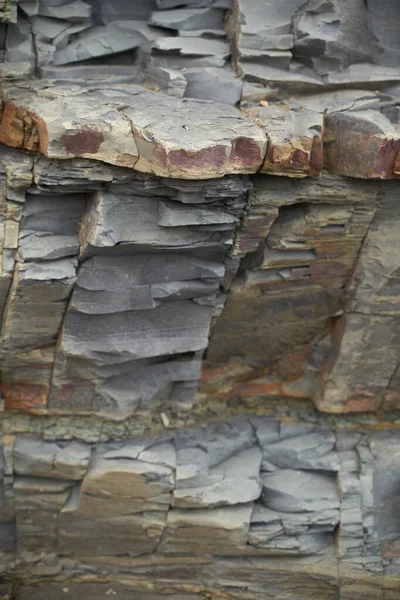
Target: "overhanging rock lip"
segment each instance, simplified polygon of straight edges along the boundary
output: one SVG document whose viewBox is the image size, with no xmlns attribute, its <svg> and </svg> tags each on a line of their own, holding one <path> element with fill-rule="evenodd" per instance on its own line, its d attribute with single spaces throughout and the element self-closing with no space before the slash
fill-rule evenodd
<svg viewBox="0 0 400 600">
<path fill-rule="evenodd" d="M 267 139 L 262 129 L 234 107 L 206 101 L 181 99 L 150 91 L 138 85 L 122 84 L 110 93 L 104 90 L 73 85 L 65 86 L 52 82 L 33 82 L 26 82 L 19 88 L 17 84 L 3 86 L 1 93 L 3 106 L 0 128 L 0 141 L 6 145 L 43 154 L 47 157 L 61 159 L 88 158 L 158 176 L 185 179 L 209 179 L 231 174 L 243 174 L 256 173 L 263 163 L 267 148 Z"/>
</svg>

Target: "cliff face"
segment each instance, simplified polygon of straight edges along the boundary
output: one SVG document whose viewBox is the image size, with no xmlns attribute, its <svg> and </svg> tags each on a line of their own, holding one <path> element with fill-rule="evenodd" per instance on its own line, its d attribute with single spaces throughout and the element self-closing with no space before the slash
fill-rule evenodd
<svg viewBox="0 0 400 600">
<path fill-rule="evenodd" d="M 400 297 L 397 205 L 400 173 L 398 4 L 388 1 L 166 0 L 0 1 L 0 50 L 3 54 L 0 119 L 0 311 L 1 332 L 0 493 L 0 596 L 6 600 L 96 599 L 114 596 L 128 600 L 335 600 L 397 600 L 400 592 L 400 521 L 398 503 L 400 480 Z"/>
</svg>

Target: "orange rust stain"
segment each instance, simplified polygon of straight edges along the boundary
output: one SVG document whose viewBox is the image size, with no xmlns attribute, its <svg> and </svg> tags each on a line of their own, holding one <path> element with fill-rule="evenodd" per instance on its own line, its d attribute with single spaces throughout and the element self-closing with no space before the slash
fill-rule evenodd
<svg viewBox="0 0 400 600">
<path fill-rule="evenodd" d="M 5 403 L 5 408 L 19 410 L 35 414 L 43 413 L 47 405 L 47 398 L 49 390 L 48 386 L 43 384 L 30 384 L 26 383 L 14 384 L 11 385 L 3 382 L 2 387 L 2 393 Z"/>
<path fill-rule="evenodd" d="M 280 384 L 275 381 L 269 381 L 265 381 L 257 382 L 253 382 L 238 384 L 233 387 L 231 394 L 235 396 L 249 397 L 259 395 L 285 395 Z"/>
<path fill-rule="evenodd" d="M 347 400 L 343 408 L 343 413 L 364 412 L 376 412 L 379 408 L 380 402 L 378 398 L 371 396 L 357 396 L 359 397 L 354 397 Z"/>
<path fill-rule="evenodd" d="M 37 116 L 22 107 L 17 107 L 10 103 L 5 103 L 2 110 L 0 128 L 0 142 L 8 146 L 34 152 L 38 152 L 40 148 L 40 138 L 37 124 L 39 120 Z"/>
</svg>

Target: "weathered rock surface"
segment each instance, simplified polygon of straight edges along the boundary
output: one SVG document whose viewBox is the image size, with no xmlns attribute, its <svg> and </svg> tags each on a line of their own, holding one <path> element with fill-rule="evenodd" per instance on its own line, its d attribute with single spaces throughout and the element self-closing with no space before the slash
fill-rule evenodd
<svg viewBox="0 0 400 600">
<path fill-rule="evenodd" d="M 15 89 L 5 93 L 5 104 L 0 129 L 0 141 L 14 147 L 30 150 L 39 150 L 49 158 L 63 159 L 76 157 L 91 158 L 161 176 L 200 179 L 216 177 L 229 173 L 245 173 L 257 171 L 264 157 L 266 149 L 266 138 L 259 127 L 252 123 L 235 108 L 191 100 L 173 98 L 147 91 L 139 86 L 121 85 L 117 90 L 88 89 L 67 87 L 44 89 L 30 95 Z M 28 139 L 25 131 L 27 119 L 31 124 L 32 135 Z M 214 134 L 210 140 L 210 130 Z M 60 94 L 63 101 L 60 107 Z"/>
<path fill-rule="evenodd" d="M 279 568 L 274 580 L 278 595 L 287 595 L 287 578 L 303 576 L 312 593 L 323 593 L 328 582 L 333 595 L 342 589 L 341 572 L 354 579 L 354 590 L 358 590 L 358 577 L 367 585 L 384 589 L 380 579 L 383 573 L 390 590 L 393 567 L 390 548 L 399 533 L 392 519 L 390 501 L 395 478 L 395 463 L 400 448 L 398 431 L 371 432 L 367 435 L 344 428 L 334 431 L 303 423 L 287 425 L 275 420 L 241 418 L 157 438 L 92 445 L 75 442 L 45 442 L 38 438 L 21 435 L 2 438 L 2 481 L 7 493 L 1 514 L 2 532 L 7 535 L 1 547 L 2 557 L 13 550 L 9 536 L 15 531 L 19 560 L 12 570 L 16 577 L 23 568 L 25 585 L 35 595 L 34 579 L 45 597 L 52 588 L 55 599 L 74 590 L 85 590 L 84 573 L 91 568 L 93 592 L 104 589 L 94 580 L 101 573 L 111 589 L 117 590 L 123 572 L 133 593 L 140 589 L 143 578 L 154 577 L 150 598 L 156 598 L 159 577 L 167 577 L 170 585 L 178 592 L 196 585 L 195 595 L 235 580 L 235 594 L 245 593 L 247 586 L 253 586 L 260 599 L 270 584 L 270 569 Z M 261 456 L 272 458 L 278 446 L 289 447 L 318 448 L 317 455 L 334 457 L 334 461 L 311 471 L 308 465 L 300 465 L 294 454 L 286 453 L 287 463 L 272 470 L 259 461 Z M 231 471 L 237 485 L 229 487 L 229 461 L 237 460 L 254 468 L 254 476 L 262 482 L 252 500 L 243 496 L 250 486 L 239 479 L 249 473 L 248 469 Z M 178 506 L 179 493 L 183 491 L 193 498 L 194 479 L 203 501 Z M 219 483 L 218 493 L 231 506 L 216 506 L 214 495 L 210 496 L 210 487 Z M 382 464 L 392 465 L 390 478 L 383 478 Z M 56 585 L 51 582 L 61 568 L 64 574 Z M 207 574 L 199 586 L 198 580 L 204 567 Z M 334 533 L 339 541 L 335 551 Z"/>
<path fill-rule="evenodd" d="M 246 0 L 0 0 L 0 386 L 0 597 L 9 600 L 121 597 L 131 600 L 203 600 L 207 598 L 241 600 L 398 600 L 400 588 L 398 485 L 400 385 L 397 186 L 399 174 L 399 67 L 398 4 L 393 0 L 308 1 Z"/>
</svg>

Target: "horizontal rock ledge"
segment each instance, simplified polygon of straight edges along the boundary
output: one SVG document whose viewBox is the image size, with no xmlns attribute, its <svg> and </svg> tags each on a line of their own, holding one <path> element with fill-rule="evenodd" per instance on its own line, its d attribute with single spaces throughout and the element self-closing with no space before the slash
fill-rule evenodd
<svg viewBox="0 0 400 600">
<path fill-rule="evenodd" d="M 188 179 L 208 179 L 236 173 L 257 173 L 266 155 L 267 139 L 260 127 L 251 121 L 236 108 L 203 101 L 180 99 L 149 91 L 139 85 L 122 85 L 113 90 L 93 89 L 71 86 L 44 86 L 33 91 L 27 88 L 11 87 L 3 91 L 3 108 L 0 129 L 0 142 L 12 147 L 41 153 L 49 158 L 68 159 L 77 157 L 89 158 L 159 176 Z"/>
<path fill-rule="evenodd" d="M 120 84 L 113 89 L 49 82 L 4 85 L 0 118 L 0 143 L 56 159 L 87 158 L 163 177 L 198 180 L 215 178 L 230 174 L 251 174 L 256 172 L 296 178 L 318 176 L 324 168 L 335 174 L 364 179 L 394 179 L 400 176 L 400 143 L 398 126 L 390 122 L 388 107 L 396 104 L 394 99 L 376 92 L 354 90 L 295 97 L 279 104 L 261 101 L 259 106 L 244 106 L 242 111 L 232 106 L 201 100 L 174 97 L 154 92 L 135 84 Z"/>
</svg>

